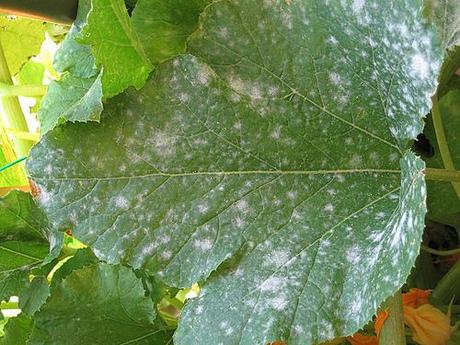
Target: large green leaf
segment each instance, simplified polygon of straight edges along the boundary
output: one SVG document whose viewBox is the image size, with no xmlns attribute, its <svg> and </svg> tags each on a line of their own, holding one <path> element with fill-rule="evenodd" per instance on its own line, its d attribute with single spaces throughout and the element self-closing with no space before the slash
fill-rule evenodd
<svg viewBox="0 0 460 345">
<path fill-rule="evenodd" d="M 145 294 L 141 281 L 137 279 L 133 272 L 127 268 L 102 264 L 87 267 L 74 271 L 54 289 L 47 302 L 35 316 L 35 328 L 28 344 L 32 345 L 41 344 L 45 345 L 108 344 L 153 344 L 158 345 L 170 343 L 171 333 L 161 328 L 155 320 L 155 308 L 151 300 Z"/>
<path fill-rule="evenodd" d="M 429 217 L 437 221 L 455 226 L 460 226 L 460 200 L 453 187 L 451 182 L 433 181 L 427 181 L 428 192 L 427 201 L 429 213 Z M 460 90 L 450 90 L 439 102 L 439 109 L 446 138 L 449 152 L 455 167 L 460 169 L 460 147 L 458 143 L 460 142 Z M 430 118 L 425 129 L 425 134 L 434 148 L 434 156 L 425 159 L 427 167 L 444 169 L 444 166 L 438 145 L 436 135 L 431 118 Z"/>
<path fill-rule="evenodd" d="M 142 87 L 152 69 L 152 65 L 145 54 L 138 36 L 133 27 L 123 0 L 92 0 L 92 6 L 87 18 L 87 24 L 84 26 L 82 34 L 82 43 L 91 45 L 93 54 L 97 62 L 103 66 L 104 70 L 102 80 L 104 97 L 111 97 L 119 93 L 129 86 Z"/>
<path fill-rule="evenodd" d="M 66 74 L 61 80 L 51 82 L 46 96 L 43 100 L 39 111 L 39 115 L 41 124 L 41 131 L 42 135 L 53 128 L 58 124 L 67 121 L 77 122 L 98 121 L 103 108 L 102 101 L 102 94 L 101 73 L 96 76 L 88 78 L 76 77 L 70 74 Z"/>
<path fill-rule="evenodd" d="M 46 25 L 42 22 L 37 20 L 33 20 L 0 15 L 0 39 L 8 66 L 12 75 L 16 74 L 20 69 L 21 67 L 30 57 L 39 53 L 41 45 L 45 37 Z"/>
<path fill-rule="evenodd" d="M 53 130 L 33 149 L 28 167 L 44 196 L 39 201 L 58 228 L 72 227 L 75 236 L 92 247 L 98 257 L 111 263 L 123 262 L 146 270 L 174 286 L 188 286 L 216 271 L 204 284 L 202 297 L 186 306 L 175 343 L 181 344 L 252 344 L 278 339 L 289 340 L 289 344 L 308 344 L 353 332 L 372 316 L 380 302 L 404 282 L 418 252 L 423 226 L 425 191 L 422 162 L 405 148 L 422 129 L 421 116 L 428 112 L 441 56 L 434 34 L 423 25 L 421 1 L 340 3 L 311 0 L 289 1 L 219 1 L 206 8 L 199 29 L 189 42 L 191 53 L 159 66 L 153 77 L 141 91 L 130 90 L 107 103 L 100 124 L 70 124 Z M 52 168 L 44 174 L 44 168 L 52 162 Z"/>
<path fill-rule="evenodd" d="M 56 256 L 59 253 L 61 237 L 50 230 L 47 220 L 40 209 L 37 207 L 30 194 L 16 191 L 13 191 L 0 200 L 0 300 L 10 296 L 19 294 L 28 282 L 28 273 L 30 269 L 38 266 Z M 51 250 L 51 254 L 47 253 Z"/>
<path fill-rule="evenodd" d="M 139 0 L 132 15 L 132 20 L 133 26 L 139 36 L 146 54 L 152 63 L 157 64 L 177 54 L 185 51 L 185 42 L 187 38 L 198 26 L 198 18 L 205 6 L 211 2 L 210 0 Z"/>
</svg>

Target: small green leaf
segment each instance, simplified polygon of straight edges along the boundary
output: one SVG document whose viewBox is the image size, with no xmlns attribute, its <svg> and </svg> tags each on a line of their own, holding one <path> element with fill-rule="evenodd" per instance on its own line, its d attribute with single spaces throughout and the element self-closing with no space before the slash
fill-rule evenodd
<svg viewBox="0 0 460 345">
<path fill-rule="evenodd" d="M 50 293 L 50 288 L 46 277 L 39 276 L 41 277 L 35 277 L 27 287 L 23 290 L 19 296 L 19 309 L 24 313 L 28 315 L 33 315 L 44 304 Z"/>
<path fill-rule="evenodd" d="M 150 299 L 146 297 L 142 284 L 130 269 L 119 266 L 112 266 L 105 264 L 97 264 L 74 271 L 55 287 L 47 302 L 35 316 L 35 326 L 29 345 L 41 344 L 46 345 L 107 344 L 153 344 L 158 345 L 170 343 L 171 333 L 161 328 L 155 320 L 155 307 Z"/>
<path fill-rule="evenodd" d="M 62 243 L 61 236 L 50 230 L 47 220 L 40 209 L 38 209 L 30 194 L 16 191 L 13 191 L 0 200 L 0 286 L 2 286 L 0 300 L 4 299 L 12 295 L 18 295 L 28 281 L 28 274 L 29 270 L 44 263 L 48 262 L 59 253 Z"/>
<path fill-rule="evenodd" d="M 154 65 L 185 51 L 185 42 L 188 37 L 198 26 L 198 19 L 205 6 L 209 4 L 212 0 L 139 0 L 132 14 L 132 20 L 133 26 L 141 40 L 144 50 L 146 54 Z"/>
<path fill-rule="evenodd" d="M 17 317 L 10 318 L 7 323 L 4 329 L 5 333 L 1 343 L 3 345 L 26 345 L 31 333 L 33 325 L 33 320 L 25 315 L 22 314 Z"/>
<path fill-rule="evenodd" d="M 102 101 L 102 88 L 101 79 L 102 71 L 97 76 L 89 78 L 76 77 L 70 74 L 65 74 L 61 80 L 52 82 L 49 86 L 48 91 L 42 102 L 39 112 L 39 117 L 41 124 L 41 133 L 44 134 L 53 128 L 58 124 L 66 121 L 77 122 L 98 121 L 103 108 Z"/>
<path fill-rule="evenodd" d="M 55 288 L 59 283 L 74 271 L 84 267 L 98 263 L 97 259 L 88 247 L 77 251 L 75 255 L 64 263 L 54 274 L 51 281 L 51 289 Z"/>
<path fill-rule="evenodd" d="M 123 0 L 92 0 L 92 6 L 87 19 L 87 23 L 83 29 L 81 42 L 86 44 L 91 45 L 92 51 L 98 64 L 103 66 L 104 72 L 102 77 L 103 91 L 104 97 L 111 97 L 121 92 L 129 86 L 142 87 L 152 69 L 152 65 L 145 54 L 140 41 L 132 25 Z"/>
<path fill-rule="evenodd" d="M 30 57 L 39 53 L 41 45 L 45 38 L 46 27 L 44 23 L 40 21 L 13 17 L 0 16 L 0 38 L 1 42 L 11 75 L 17 74 L 21 67 Z"/>
</svg>

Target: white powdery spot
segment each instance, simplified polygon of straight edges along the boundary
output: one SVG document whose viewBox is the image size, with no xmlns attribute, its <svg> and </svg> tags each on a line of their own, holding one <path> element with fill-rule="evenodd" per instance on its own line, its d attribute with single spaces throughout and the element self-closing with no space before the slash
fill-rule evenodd
<svg viewBox="0 0 460 345">
<path fill-rule="evenodd" d="M 269 291 L 272 292 L 276 292 L 281 290 L 285 287 L 286 283 L 286 279 L 285 278 L 275 277 L 271 277 L 266 280 L 263 283 L 260 287 L 260 291 L 265 292 Z"/>
<path fill-rule="evenodd" d="M 176 138 L 163 131 L 158 130 L 155 133 L 153 138 L 146 141 L 149 143 L 153 143 L 155 151 L 157 154 L 163 157 L 167 157 L 175 155 L 176 151 L 175 145 L 176 141 Z"/>
<path fill-rule="evenodd" d="M 429 75 L 430 70 L 429 63 L 428 63 L 423 55 L 419 53 L 417 53 L 411 57 L 411 71 L 422 79 L 426 79 Z"/>
<path fill-rule="evenodd" d="M 346 258 L 349 263 L 354 264 L 358 263 L 360 261 L 360 257 L 359 250 L 357 247 L 352 247 L 347 251 Z"/>
<path fill-rule="evenodd" d="M 361 12 L 365 4 L 365 0 L 354 0 L 352 6 L 353 13 L 358 14 Z"/>
<path fill-rule="evenodd" d="M 126 210 L 129 209 L 129 202 L 127 198 L 123 196 L 117 196 L 115 199 L 115 204 L 118 208 Z"/>
<path fill-rule="evenodd" d="M 337 86 L 341 84 L 341 79 L 340 75 L 334 72 L 333 72 L 329 74 L 329 78 L 332 83 Z"/>
<path fill-rule="evenodd" d="M 335 208 L 331 203 L 329 203 L 325 205 L 324 210 L 324 211 L 329 212 L 333 212 Z"/>
<path fill-rule="evenodd" d="M 290 256 L 290 252 L 284 249 L 279 249 L 281 250 L 275 250 L 272 252 L 265 255 L 264 259 L 264 266 L 272 266 L 279 267 L 283 265 L 289 260 Z"/>
<path fill-rule="evenodd" d="M 170 251 L 165 251 L 160 254 L 162 255 L 160 255 L 163 260 L 167 260 L 171 259 L 172 255 L 172 252 Z"/>
<path fill-rule="evenodd" d="M 287 307 L 288 303 L 288 301 L 285 295 L 283 294 L 279 294 L 279 295 L 273 298 L 268 300 L 269 305 L 275 309 L 280 311 L 285 309 Z"/>
<path fill-rule="evenodd" d="M 246 200 L 241 200 L 237 202 L 236 206 L 238 210 L 244 213 L 248 211 L 248 204 Z"/>
<path fill-rule="evenodd" d="M 53 172 L 53 168 L 51 164 L 49 164 L 44 168 L 44 172 L 48 174 L 51 174 Z"/>
<path fill-rule="evenodd" d="M 213 246 L 213 242 L 209 239 L 207 239 L 199 240 L 198 239 L 194 241 L 194 247 L 199 249 L 203 251 L 207 251 L 211 249 Z"/>
<path fill-rule="evenodd" d="M 45 206 L 50 203 L 51 197 L 51 193 L 47 192 L 44 188 L 40 188 L 39 191 L 39 193 L 38 200 L 41 205 Z"/>
</svg>

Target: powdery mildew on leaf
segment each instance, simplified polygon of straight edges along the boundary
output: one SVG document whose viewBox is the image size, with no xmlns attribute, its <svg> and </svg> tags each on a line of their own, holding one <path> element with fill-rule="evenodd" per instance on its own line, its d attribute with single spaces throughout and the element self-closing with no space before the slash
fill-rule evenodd
<svg viewBox="0 0 460 345">
<path fill-rule="evenodd" d="M 41 134 L 44 134 L 58 124 L 67 121 L 76 122 L 99 121 L 103 107 L 102 102 L 102 93 L 101 72 L 96 77 L 86 78 L 75 77 L 69 74 L 65 75 L 61 80 L 51 82 L 46 96 L 43 100 L 39 113 L 41 125 Z"/>
<path fill-rule="evenodd" d="M 403 283 L 417 255 L 425 210 L 423 163 L 405 148 L 422 128 L 421 116 L 428 111 L 441 54 L 433 34 L 422 22 L 420 1 L 387 2 L 371 1 L 216 1 L 201 17 L 201 27 L 188 43 L 191 53 L 161 65 L 141 92 L 131 90 L 107 103 L 101 123 L 67 125 L 52 131 L 33 149 L 28 169 L 42 191 L 41 204 L 59 228 L 72 227 L 76 236 L 91 246 L 98 257 L 112 263 L 123 262 L 146 270 L 174 286 L 187 286 L 212 274 L 204 284 L 202 296 L 186 306 L 176 337 L 176 344 L 257 344 L 276 339 L 289 340 L 289 344 L 309 344 L 354 332 L 369 318 L 380 302 Z M 52 161 L 50 171 L 42 173 Z"/>
<path fill-rule="evenodd" d="M 458 0 L 425 0 L 427 9 L 427 13 L 436 25 L 438 29 L 439 35 L 445 47 L 450 48 L 460 44 L 460 4 Z"/>
</svg>

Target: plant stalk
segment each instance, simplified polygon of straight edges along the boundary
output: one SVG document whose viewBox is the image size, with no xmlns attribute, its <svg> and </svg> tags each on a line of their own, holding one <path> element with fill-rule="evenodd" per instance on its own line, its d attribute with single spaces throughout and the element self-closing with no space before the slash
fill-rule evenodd
<svg viewBox="0 0 460 345">
<path fill-rule="evenodd" d="M 4 114 L 6 117 L 7 123 L 3 126 L 16 130 L 24 132 L 29 132 L 28 126 L 19 102 L 18 97 L 1 97 Z M 4 53 L 2 45 L 0 41 L 0 83 L 8 85 L 13 85 L 11 76 Z M 13 141 L 15 152 L 19 157 L 27 156 L 32 145 L 30 141 L 18 138 L 14 138 Z"/>
<path fill-rule="evenodd" d="M 458 261 L 444 276 L 438 283 L 432 292 L 431 297 L 433 300 L 439 303 L 449 304 L 453 296 L 459 291 L 460 273 L 460 261 Z"/>
<path fill-rule="evenodd" d="M 4 83 L 0 83 L 0 97 L 15 97 L 19 96 L 28 97 L 40 97 L 45 95 L 47 90 L 47 85 L 9 85 Z"/>
<path fill-rule="evenodd" d="M 440 256 L 449 256 L 453 255 L 460 254 L 460 248 L 453 249 L 449 250 L 438 250 L 422 245 L 421 248 L 424 251 L 428 253 Z"/>
<path fill-rule="evenodd" d="M 438 145 L 444 168 L 451 171 L 455 171 L 455 167 L 449 150 L 442 120 L 441 112 L 440 112 L 437 95 L 432 96 L 432 118 L 437 140 Z M 460 183 L 451 181 L 452 186 L 454 189 L 458 197 L 460 198 Z"/>
<path fill-rule="evenodd" d="M 425 171 L 425 175 L 426 179 L 433 180 L 449 182 L 460 182 L 460 171 L 454 170 L 439 169 L 433 168 L 426 168 Z"/>
<path fill-rule="evenodd" d="M 382 328 L 379 339 L 379 345 L 406 345 L 406 341 L 404 324 L 403 313 L 403 308 L 401 291 L 399 290 L 384 303 L 384 309 L 388 311 L 388 317 L 385 321 Z"/>
</svg>

